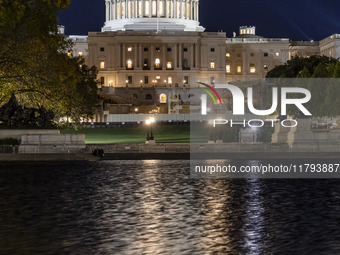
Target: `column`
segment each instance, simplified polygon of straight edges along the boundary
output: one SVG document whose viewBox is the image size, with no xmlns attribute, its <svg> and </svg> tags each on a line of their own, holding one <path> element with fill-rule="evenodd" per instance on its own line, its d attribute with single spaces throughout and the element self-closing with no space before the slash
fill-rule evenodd
<svg viewBox="0 0 340 255">
<path fill-rule="evenodd" d="M 119 8 L 118 12 L 119 10 L 119 19 L 122 19 L 122 0 L 120 2 Z"/>
<path fill-rule="evenodd" d="M 122 46 L 122 67 L 125 68 L 126 66 L 126 56 L 125 58 L 126 50 L 125 43 L 123 43 Z"/>
<path fill-rule="evenodd" d="M 196 3 L 197 13 L 197 22 L 199 19 L 199 7 L 198 3 Z"/>
<path fill-rule="evenodd" d="M 153 17 L 152 16 L 152 0 L 149 0 L 149 18 Z"/>
<path fill-rule="evenodd" d="M 170 7 L 171 11 L 170 16 L 172 18 L 174 18 L 174 1 L 172 0 L 170 0 Z"/>
<path fill-rule="evenodd" d="M 166 69 L 166 49 L 165 44 L 163 44 L 162 49 L 162 59 L 163 57 L 162 64 L 163 62 L 162 66 L 163 70 Z"/>
<path fill-rule="evenodd" d="M 175 52 L 174 57 L 175 55 L 174 60 L 174 68 L 176 69 L 178 66 L 178 62 L 177 58 L 178 52 L 178 46 L 176 43 L 175 48 Z"/>
<path fill-rule="evenodd" d="M 139 44 L 135 43 L 134 50 L 134 56 L 133 67 L 138 67 L 138 57 L 137 53 L 138 49 L 138 45 Z"/>
<path fill-rule="evenodd" d="M 188 19 L 192 20 L 193 18 L 193 12 L 192 11 L 193 7 L 193 3 L 191 2 L 194 0 L 190 0 L 190 18 Z"/>
<path fill-rule="evenodd" d="M 180 7 L 180 18 L 181 18 L 185 17 L 183 15 L 183 10 L 184 12 L 183 8 L 183 4 L 182 0 L 179 1 Z"/>
<path fill-rule="evenodd" d="M 114 2 L 113 7 L 113 19 L 116 20 L 117 19 L 116 14 L 116 0 L 112 1 Z"/>
<path fill-rule="evenodd" d="M 144 0 L 140 0 L 141 2 L 141 17 L 144 17 Z"/>
<path fill-rule="evenodd" d="M 195 67 L 198 68 L 199 68 L 199 44 L 196 43 L 195 46 Z"/>
<path fill-rule="evenodd" d="M 194 44 L 191 44 L 191 50 L 190 55 L 191 53 L 190 60 L 190 68 L 193 68 L 194 66 Z"/>
<path fill-rule="evenodd" d="M 181 70 L 182 68 L 182 61 L 183 63 L 182 56 L 182 44 L 179 44 L 179 48 L 178 51 L 179 55 L 178 60 L 179 65 L 178 66 Z"/>
<path fill-rule="evenodd" d="M 143 45 L 139 44 L 139 60 L 138 67 L 142 67 L 142 46 Z"/>
<path fill-rule="evenodd" d="M 134 18 L 137 18 L 138 16 L 138 0 L 135 0 L 134 3 Z"/>
<path fill-rule="evenodd" d="M 106 21 L 109 21 L 109 17 L 110 13 L 109 9 L 110 7 L 109 6 L 109 2 L 107 1 L 105 2 L 106 8 Z"/>
<path fill-rule="evenodd" d="M 154 60 L 155 62 L 154 57 L 154 47 L 152 44 L 150 48 L 151 52 L 150 51 L 151 55 L 150 59 L 151 57 L 150 62 L 151 62 L 150 65 L 152 71 L 154 67 Z"/>
<path fill-rule="evenodd" d="M 125 0 L 125 11 L 124 9 L 125 14 L 125 18 L 128 18 L 129 13 L 128 15 L 129 12 L 127 11 L 129 10 L 128 5 L 128 3 L 129 5 L 128 0 Z"/>
<path fill-rule="evenodd" d="M 117 68 L 121 68 L 121 45 L 120 43 L 116 45 L 116 54 L 117 52 L 116 56 L 117 54 L 116 61 L 116 66 Z"/>
<path fill-rule="evenodd" d="M 165 0 L 165 18 L 168 18 L 168 0 Z"/>
</svg>

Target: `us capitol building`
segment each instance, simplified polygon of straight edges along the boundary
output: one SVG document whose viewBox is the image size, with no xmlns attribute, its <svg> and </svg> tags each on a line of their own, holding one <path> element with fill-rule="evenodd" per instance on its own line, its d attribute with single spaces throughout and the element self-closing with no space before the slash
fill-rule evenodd
<svg viewBox="0 0 340 255">
<path fill-rule="evenodd" d="M 238 34 L 234 33 L 232 37 L 228 39 L 225 32 L 206 32 L 199 22 L 199 0 L 106 0 L 106 20 L 101 32 L 89 32 L 88 36 L 69 36 L 74 43 L 73 54 L 84 56 L 88 66 L 96 65 L 99 71 L 98 77 L 100 81 L 100 94 L 103 99 L 103 110 L 104 114 L 131 113 L 180 113 L 179 109 L 184 109 L 178 106 L 188 94 L 188 88 L 196 86 L 198 81 L 213 85 L 217 83 L 224 83 L 241 79 L 265 77 L 267 72 L 276 66 L 283 64 L 293 56 L 325 55 L 340 57 L 340 35 L 334 35 L 320 42 L 292 42 L 287 38 L 266 38 L 256 35 L 255 27 L 249 26 L 241 26 Z M 174 105 L 168 104 L 162 107 L 162 95 L 164 101 L 172 101 Z"/>
</svg>

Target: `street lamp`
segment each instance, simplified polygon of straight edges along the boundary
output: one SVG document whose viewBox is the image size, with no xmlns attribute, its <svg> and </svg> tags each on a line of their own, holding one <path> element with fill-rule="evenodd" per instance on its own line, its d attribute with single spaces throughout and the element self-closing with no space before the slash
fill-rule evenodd
<svg viewBox="0 0 340 255">
<path fill-rule="evenodd" d="M 148 129 L 146 140 L 146 142 L 153 141 L 154 141 L 154 137 L 152 129 L 152 126 L 156 121 L 155 117 L 152 116 L 150 117 L 145 120 L 145 124 L 149 126 L 150 126 L 150 133 L 149 131 Z"/>
<path fill-rule="evenodd" d="M 126 87 L 128 87 L 128 80 L 126 80 Z"/>
<path fill-rule="evenodd" d="M 140 82 L 141 88 L 143 86 L 142 83 L 143 85 L 143 80 L 140 80 Z"/>
</svg>

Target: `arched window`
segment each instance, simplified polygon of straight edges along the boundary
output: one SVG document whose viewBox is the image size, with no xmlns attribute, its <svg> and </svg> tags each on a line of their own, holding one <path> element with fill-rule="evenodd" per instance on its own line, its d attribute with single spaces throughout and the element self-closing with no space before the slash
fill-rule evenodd
<svg viewBox="0 0 340 255">
<path fill-rule="evenodd" d="M 152 100 L 152 95 L 151 94 L 147 94 L 145 97 L 146 100 Z"/>
<path fill-rule="evenodd" d="M 161 94 L 160 97 L 160 103 L 167 103 L 167 98 L 166 94 Z"/>
</svg>

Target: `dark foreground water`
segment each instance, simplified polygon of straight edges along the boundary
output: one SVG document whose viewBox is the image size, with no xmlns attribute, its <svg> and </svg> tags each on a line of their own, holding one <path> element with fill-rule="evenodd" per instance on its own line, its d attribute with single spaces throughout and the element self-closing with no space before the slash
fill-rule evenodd
<svg viewBox="0 0 340 255">
<path fill-rule="evenodd" d="M 190 179 L 189 170 L 189 161 L 147 161 L 114 161 L 87 163 L 60 163 L 0 164 L 0 254 L 74 254 L 78 255 L 105 254 L 168 254 L 172 255 L 193 254 L 340 254 L 340 180 L 263 180 L 259 179 L 197 180 Z"/>
</svg>

